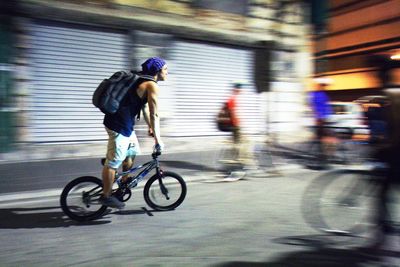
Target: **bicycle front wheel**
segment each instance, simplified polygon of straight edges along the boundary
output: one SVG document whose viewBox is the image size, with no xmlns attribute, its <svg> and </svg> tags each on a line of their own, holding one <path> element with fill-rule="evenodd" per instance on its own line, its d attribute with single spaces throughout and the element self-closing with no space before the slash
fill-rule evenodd
<svg viewBox="0 0 400 267">
<path fill-rule="evenodd" d="M 254 146 L 253 157 L 258 168 L 259 169 L 263 171 L 269 171 L 273 168 L 275 167 L 272 152 L 272 150 L 264 144 L 257 144 Z"/>
<path fill-rule="evenodd" d="M 356 235 L 366 231 L 372 224 L 372 216 L 376 215 L 374 208 L 375 204 L 376 187 L 373 183 L 368 172 L 360 170 L 336 170 L 331 172 L 323 174 L 315 179 L 307 188 L 304 194 L 303 201 L 303 213 L 306 220 L 310 225 L 319 230 L 328 233 L 339 235 Z"/>
<path fill-rule="evenodd" d="M 163 172 L 161 176 L 156 174 L 149 179 L 144 188 L 144 198 L 147 204 L 152 208 L 156 210 L 170 210 L 174 209 L 180 205 L 184 200 L 186 195 L 187 189 L 186 184 L 183 178 L 179 175 L 175 173 L 171 172 Z"/>
<path fill-rule="evenodd" d="M 100 204 L 99 199 L 102 193 L 103 186 L 101 180 L 95 177 L 89 176 L 83 176 L 85 177 L 80 177 L 73 180 L 69 183 L 66 186 L 63 190 L 60 199 L 60 204 L 63 211 L 68 217 L 74 220 L 79 221 L 87 221 L 96 219 L 100 217 L 105 211 L 107 207 Z"/>
</svg>

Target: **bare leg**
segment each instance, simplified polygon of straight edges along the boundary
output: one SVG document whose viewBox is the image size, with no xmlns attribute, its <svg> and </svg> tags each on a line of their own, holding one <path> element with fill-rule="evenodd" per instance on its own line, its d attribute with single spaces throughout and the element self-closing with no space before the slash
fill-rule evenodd
<svg viewBox="0 0 400 267">
<path fill-rule="evenodd" d="M 105 197 L 109 197 L 111 195 L 112 185 L 114 181 L 115 175 L 115 170 L 107 166 L 104 166 L 103 169 L 102 173 L 103 187 L 103 194 Z"/>
<path fill-rule="evenodd" d="M 123 171 L 126 171 L 130 169 L 131 168 L 132 168 L 134 161 L 135 157 L 133 156 L 131 157 L 127 157 L 123 162 L 122 167 Z M 130 175 L 126 175 L 122 177 L 122 182 L 126 182 L 129 176 Z"/>
</svg>

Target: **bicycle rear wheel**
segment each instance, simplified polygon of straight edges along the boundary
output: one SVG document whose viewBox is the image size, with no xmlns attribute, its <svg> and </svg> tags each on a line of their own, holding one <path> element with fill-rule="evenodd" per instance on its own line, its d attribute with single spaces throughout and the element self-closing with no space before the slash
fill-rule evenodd
<svg viewBox="0 0 400 267">
<path fill-rule="evenodd" d="M 306 189 L 303 198 L 303 213 L 306 220 L 312 227 L 324 232 L 339 235 L 356 235 L 366 231 L 372 224 L 372 216 L 376 215 L 374 208 L 375 204 L 376 186 L 372 183 L 368 172 L 360 170 L 336 170 L 331 172 L 323 174 L 316 178 Z"/>
<path fill-rule="evenodd" d="M 184 200 L 186 195 L 187 189 L 186 184 L 183 178 L 179 175 L 175 173 L 171 172 L 163 172 L 161 177 L 156 174 L 149 179 L 144 188 L 144 198 L 147 204 L 151 207 L 156 210 L 170 210 L 174 209 L 180 205 Z"/>
<path fill-rule="evenodd" d="M 80 177 L 73 180 L 65 186 L 60 197 L 60 204 L 63 211 L 68 217 L 74 220 L 79 221 L 84 221 L 93 220 L 99 218 L 105 211 L 108 208 L 99 203 L 99 197 L 101 196 L 102 192 L 103 185 L 101 180 L 95 177 L 89 176 L 83 176 L 85 177 Z"/>
<path fill-rule="evenodd" d="M 322 151 L 321 143 L 318 141 L 312 141 L 308 143 L 307 143 L 302 150 L 303 154 L 300 161 L 302 165 L 309 169 L 314 170 L 322 170 L 327 168 L 328 166 L 327 165 L 326 158 Z"/>
<path fill-rule="evenodd" d="M 218 168 L 219 171 L 229 173 L 233 171 L 242 169 L 243 167 L 242 163 L 239 160 L 239 150 L 235 147 L 232 144 L 231 146 L 227 146 L 221 147 L 218 153 L 218 155 L 216 159 Z"/>
<path fill-rule="evenodd" d="M 335 164 L 346 165 L 358 165 L 362 163 L 362 153 L 360 152 L 361 148 L 360 142 L 358 142 L 351 140 L 341 140 L 337 146 L 336 147 L 335 152 L 332 158 L 330 159 L 331 163 Z"/>
</svg>

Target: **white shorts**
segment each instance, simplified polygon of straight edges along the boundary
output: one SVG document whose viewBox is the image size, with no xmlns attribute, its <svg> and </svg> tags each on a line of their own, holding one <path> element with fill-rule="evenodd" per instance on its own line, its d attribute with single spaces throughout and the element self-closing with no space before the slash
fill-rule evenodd
<svg viewBox="0 0 400 267">
<path fill-rule="evenodd" d="M 105 164 L 109 167 L 114 169 L 118 169 L 119 167 L 126 158 L 127 157 L 133 157 L 140 153 L 140 149 L 136 135 L 133 130 L 131 137 L 127 137 L 123 135 L 111 130 L 106 127 L 106 130 L 109 136 L 107 148 L 106 160 Z"/>
</svg>

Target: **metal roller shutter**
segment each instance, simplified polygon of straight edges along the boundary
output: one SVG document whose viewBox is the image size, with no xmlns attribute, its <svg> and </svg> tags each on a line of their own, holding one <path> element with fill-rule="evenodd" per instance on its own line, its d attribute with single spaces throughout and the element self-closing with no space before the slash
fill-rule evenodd
<svg viewBox="0 0 400 267">
<path fill-rule="evenodd" d="M 178 136 L 193 136 L 220 135 L 224 133 L 218 131 L 216 127 L 215 120 L 216 116 L 224 101 L 226 101 L 230 94 L 232 89 L 232 83 L 237 80 L 243 80 L 247 82 L 240 95 L 238 111 L 243 132 L 250 133 L 255 133 L 264 130 L 264 123 L 263 114 L 261 107 L 262 100 L 256 92 L 253 81 L 253 55 L 252 51 L 243 49 L 223 47 L 207 44 L 184 42 L 178 41 L 173 47 L 171 53 L 172 62 L 170 68 L 171 75 L 175 101 L 174 117 L 169 124 L 171 135 Z"/>
<path fill-rule="evenodd" d="M 127 34 L 89 29 L 80 29 L 71 27 L 40 24 L 31 24 L 27 26 L 30 33 L 30 58 L 32 74 L 30 117 L 30 142 L 79 142 L 95 140 L 106 140 L 106 134 L 102 125 L 103 115 L 91 103 L 92 93 L 102 79 L 109 76 L 115 71 L 126 69 L 128 65 L 127 48 L 128 38 Z"/>
</svg>

